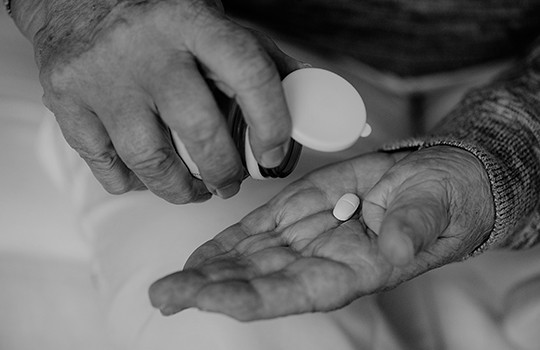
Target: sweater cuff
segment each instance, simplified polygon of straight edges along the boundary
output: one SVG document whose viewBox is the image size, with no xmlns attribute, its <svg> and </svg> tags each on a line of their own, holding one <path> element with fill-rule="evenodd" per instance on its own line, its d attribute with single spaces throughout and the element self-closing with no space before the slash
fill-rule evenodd
<svg viewBox="0 0 540 350">
<path fill-rule="evenodd" d="M 478 158 L 483 165 L 489 179 L 495 211 L 494 225 L 490 234 L 470 255 L 474 255 L 491 248 L 503 248 L 518 249 L 531 247 L 540 241 L 540 99 L 538 93 L 540 86 L 540 37 L 528 55 L 516 63 L 512 69 L 499 76 L 495 81 L 486 86 L 469 92 L 450 114 L 439 123 L 432 134 L 424 137 L 414 138 L 385 146 L 382 150 L 391 151 L 417 149 L 443 145 L 458 147 L 471 153 Z"/>
<path fill-rule="evenodd" d="M 438 125 L 433 134 L 422 137 L 413 138 L 384 146 L 381 151 L 392 151 L 418 149 L 442 145 L 458 147 L 471 153 L 480 160 L 489 178 L 495 211 L 494 225 L 490 234 L 481 245 L 474 250 L 472 256 L 491 248 L 502 248 L 519 249 L 531 247 L 540 241 L 540 213 L 539 209 L 540 187 L 540 106 L 530 87 L 518 80 L 511 86 L 507 84 L 495 84 L 487 88 L 474 90 Z"/>
</svg>

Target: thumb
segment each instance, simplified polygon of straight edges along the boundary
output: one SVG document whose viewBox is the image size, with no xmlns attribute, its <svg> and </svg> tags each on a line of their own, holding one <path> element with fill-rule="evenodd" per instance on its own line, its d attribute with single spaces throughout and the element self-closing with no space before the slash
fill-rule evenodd
<svg viewBox="0 0 540 350">
<path fill-rule="evenodd" d="M 366 195 L 362 211 L 365 224 L 378 235 L 378 245 L 381 252 L 393 265 L 398 266 L 406 265 L 412 261 L 417 253 L 430 246 L 444 231 L 450 223 L 450 203 L 448 195 L 440 181 L 423 181 L 412 185 L 404 183 L 397 186 L 383 179 Z"/>
</svg>

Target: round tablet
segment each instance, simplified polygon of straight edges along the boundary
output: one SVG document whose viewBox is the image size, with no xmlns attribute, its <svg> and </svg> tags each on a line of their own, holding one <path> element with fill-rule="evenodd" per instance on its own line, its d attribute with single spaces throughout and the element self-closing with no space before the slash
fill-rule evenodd
<svg viewBox="0 0 540 350">
<path fill-rule="evenodd" d="M 305 68 L 293 72 L 283 79 L 283 87 L 292 122 L 292 138 L 301 144 L 314 150 L 326 152 L 332 152 L 346 149 L 354 144 L 360 136 L 367 136 L 372 129 L 366 123 L 366 111 L 364 103 L 360 95 L 350 83 L 340 76 L 327 70 L 316 68 Z"/>
</svg>

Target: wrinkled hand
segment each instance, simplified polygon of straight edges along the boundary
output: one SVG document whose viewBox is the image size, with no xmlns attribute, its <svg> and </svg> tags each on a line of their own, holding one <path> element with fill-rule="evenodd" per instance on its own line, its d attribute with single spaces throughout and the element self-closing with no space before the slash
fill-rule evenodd
<svg viewBox="0 0 540 350">
<path fill-rule="evenodd" d="M 231 139 L 216 96 L 236 98 L 251 129 L 251 141 L 255 156 L 263 166 L 276 167 L 282 159 L 290 133 L 290 119 L 283 95 L 280 76 L 301 67 L 298 62 L 285 55 L 269 40 L 231 21 L 224 14 L 219 0 L 122 1 L 108 9 L 110 1 L 94 0 L 89 2 L 61 2 L 55 10 L 48 11 L 50 19 L 34 40 L 41 81 L 45 91 L 44 102 L 53 111 L 68 142 L 86 161 L 96 177 L 109 192 L 116 194 L 146 187 L 159 196 L 173 203 L 184 203 L 208 199 L 211 193 L 227 198 L 237 193 L 244 174 L 239 156 Z M 204 183 L 192 177 L 172 146 L 168 127 L 178 133 L 201 173 Z"/>
<path fill-rule="evenodd" d="M 227 229 L 197 249 L 188 260 L 184 270 L 163 278 L 152 285 L 150 292 L 151 303 L 167 315 L 192 307 L 226 314 L 241 320 L 263 319 L 299 313 L 331 310 L 344 306 L 360 296 L 387 289 L 436 267 L 465 257 L 484 240 L 492 228 L 494 217 L 492 200 L 488 178 L 478 160 L 467 152 L 457 148 L 439 146 L 409 153 L 389 154 L 379 153 L 369 154 L 318 170 L 287 187 L 268 203 L 249 214 L 239 223 Z M 332 210 L 339 197 L 348 192 L 357 193 L 363 200 L 362 212 L 345 222 L 339 222 L 332 216 Z"/>
</svg>

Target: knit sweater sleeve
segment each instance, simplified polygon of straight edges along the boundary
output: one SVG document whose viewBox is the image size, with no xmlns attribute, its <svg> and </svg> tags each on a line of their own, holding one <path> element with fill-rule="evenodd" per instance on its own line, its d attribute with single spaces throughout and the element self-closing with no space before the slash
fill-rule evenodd
<svg viewBox="0 0 540 350">
<path fill-rule="evenodd" d="M 488 85 L 469 92 L 452 112 L 428 135 L 387 145 L 382 149 L 386 151 L 423 148 L 441 145 L 448 145 L 462 148 L 474 154 L 483 164 L 490 180 L 495 208 L 495 223 L 491 233 L 475 253 L 491 248 L 498 247 L 517 249 L 529 247 L 540 242 L 540 37 L 528 53 L 509 70 Z"/>
</svg>

